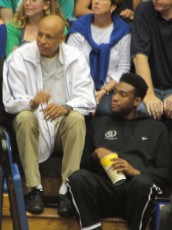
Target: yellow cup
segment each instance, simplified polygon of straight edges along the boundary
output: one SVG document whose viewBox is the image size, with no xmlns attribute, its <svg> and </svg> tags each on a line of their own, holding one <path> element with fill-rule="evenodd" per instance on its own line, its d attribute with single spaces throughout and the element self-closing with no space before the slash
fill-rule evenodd
<svg viewBox="0 0 172 230">
<path fill-rule="evenodd" d="M 114 185 L 118 185 L 124 183 L 126 179 L 126 177 L 124 173 L 122 172 L 118 172 L 111 167 L 113 162 L 111 160 L 114 158 L 118 158 L 118 154 L 117 153 L 113 153 L 111 154 L 110 154 L 104 157 L 100 160 L 100 162 L 104 169 L 107 173 L 107 174 Z"/>
</svg>

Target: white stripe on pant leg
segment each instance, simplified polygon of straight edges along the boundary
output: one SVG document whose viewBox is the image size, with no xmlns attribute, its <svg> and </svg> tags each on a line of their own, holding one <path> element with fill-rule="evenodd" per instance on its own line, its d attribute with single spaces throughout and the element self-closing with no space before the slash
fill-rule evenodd
<svg viewBox="0 0 172 230">
<path fill-rule="evenodd" d="M 154 183 L 153 185 L 150 189 L 150 193 L 149 193 L 147 202 L 146 203 L 142 213 L 140 222 L 139 229 L 140 230 L 142 229 L 142 224 L 143 218 L 145 214 L 147 208 L 151 200 L 151 196 L 153 193 L 153 188 L 157 189 L 155 190 L 160 190 L 156 193 L 160 193 L 158 194 L 162 193 L 162 192 L 159 187 L 157 187 Z"/>
<path fill-rule="evenodd" d="M 96 228 L 101 226 L 101 223 L 97 223 L 91 226 L 82 228 L 82 230 L 94 230 Z"/>
<path fill-rule="evenodd" d="M 81 228 L 81 230 L 92 230 L 98 227 L 101 227 L 101 223 L 100 222 L 95 224 L 88 227 L 82 227 L 81 218 L 81 216 L 78 208 L 73 195 L 71 188 L 68 182 L 70 181 L 68 180 L 70 179 L 66 178 L 67 185 L 69 189 L 69 191 L 71 195 L 73 203 L 78 214 L 79 218 L 79 224 Z"/>
</svg>

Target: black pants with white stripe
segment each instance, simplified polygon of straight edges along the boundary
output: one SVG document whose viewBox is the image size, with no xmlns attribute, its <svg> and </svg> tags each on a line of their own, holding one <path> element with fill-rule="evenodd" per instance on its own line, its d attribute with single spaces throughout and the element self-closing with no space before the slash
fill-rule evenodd
<svg viewBox="0 0 172 230">
<path fill-rule="evenodd" d="M 143 174 L 138 175 L 133 177 L 126 182 L 118 186 L 114 186 L 109 180 L 98 175 L 88 171 L 84 169 L 82 169 L 73 173 L 68 179 L 68 187 L 71 195 L 72 201 L 75 207 L 76 211 L 76 216 L 82 230 L 89 230 L 98 228 L 102 225 L 100 222 L 101 218 L 118 216 L 127 219 L 129 226 L 130 230 L 145 230 L 148 223 L 153 212 L 155 208 L 155 200 L 157 195 L 157 191 L 156 187 L 151 179 L 147 176 Z"/>
</svg>

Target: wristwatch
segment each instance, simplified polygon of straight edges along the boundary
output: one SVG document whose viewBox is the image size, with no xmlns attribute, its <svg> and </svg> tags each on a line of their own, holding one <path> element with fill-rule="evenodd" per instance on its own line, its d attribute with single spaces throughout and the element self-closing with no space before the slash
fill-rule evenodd
<svg viewBox="0 0 172 230">
<path fill-rule="evenodd" d="M 61 106 L 67 110 L 67 113 L 64 115 L 67 116 L 72 110 L 73 112 L 73 108 L 70 106 L 65 104 Z"/>
<path fill-rule="evenodd" d="M 109 89 L 108 91 L 105 87 L 100 90 L 104 90 L 106 93 L 107 96 L 109 93 Z"/>
</svg>

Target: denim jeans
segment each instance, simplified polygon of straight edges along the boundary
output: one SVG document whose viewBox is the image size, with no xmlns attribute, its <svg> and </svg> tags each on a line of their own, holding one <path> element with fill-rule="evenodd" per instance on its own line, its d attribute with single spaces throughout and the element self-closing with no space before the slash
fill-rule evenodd
<svg viewBox="0 0 172 230">
<path fill-rule="evenodd" d="M 164 101 L 165 98 L 172 94 L 172 89 L 159 89 L 155 88 L 154 91 L 156 96 L 162 101 Z M 172 137 L 172 120 L 167 118 L 165 114 L 163 114 L 161 118 L 161 121 L 166 125 L 168 129 L 171 133 L 170 137 L 171 135 Z M 137 110 L 138 112 L 144 115 L 148 115 L 148 113 L 145 105 L 143 101 L 138 107 Z"/>
<path fill-rule="evenodd" d="M 166 90 L 162 89 L 159 89 L 155 88 L 154 91 L 156 96 L 162 101 L 168 96 L 172 94 L 172 89 L 164 89 Z M 138 107 L 137 110 L 139 112 L 142 114 L 148 115 L 148 113 L 145 105 L 143 101 Z"/>
</svg>

